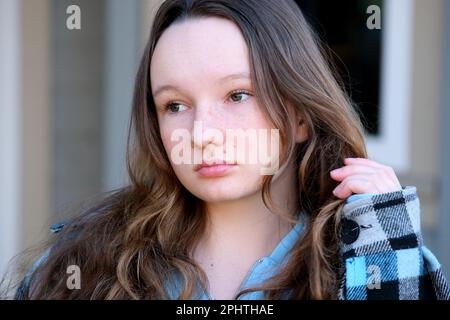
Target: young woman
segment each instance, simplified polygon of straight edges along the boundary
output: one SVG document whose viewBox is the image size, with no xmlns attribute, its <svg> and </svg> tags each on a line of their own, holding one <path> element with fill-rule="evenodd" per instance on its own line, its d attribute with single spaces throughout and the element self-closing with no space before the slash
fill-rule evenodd
<svg viewBox="0 0 450 320">
<path fill-rule="evenodd" d="M 368 159 L 362 127 L 350 101 L 337 82 L 325 57 L 325 53 L 294 1 L 248 0 L 166 0 L 158 10 L 136 79 L 128 144 L 128 166 L 131 184 L 114 192 L 93 208 L 64 224 L 55 226 L 56 239 L 28 273 L 17 292 L 17 298 L 48 299 L 400 299 L 450 298 L 450 292 L 437 260 L 423 245 L 420 232 L 419 203 L 415 187 L 402 187 L 391 168 Z M 273 175 L 263 170 L 268 162 L 251 163 L 238 155 L 256 144 L 261 149 L 271 147 L 270 163 L 277 163 Z M 262 135 L 240 150 L 227 132 L 272 132 L 276 135 Z M 74 265 L 80 268 L 81 288 L 70 289 L 67 285 L 67 268 Z M 203 155 L 200 162 L 188 161 L 195 154 Z"/>
</svg>

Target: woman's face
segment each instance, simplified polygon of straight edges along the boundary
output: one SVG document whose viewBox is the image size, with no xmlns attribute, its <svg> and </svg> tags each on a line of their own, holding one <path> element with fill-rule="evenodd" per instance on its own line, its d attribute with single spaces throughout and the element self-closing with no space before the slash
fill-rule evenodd
<svg viewBox="0 0 450 320">
<path fill-rule="evenodd" d="M 175 173 L 182 184 L 194 195 L 207 202 L 234 200 L 259 192 L 263 176 L 263 168 L 274 168 L 273 161 L 269 164 L 261 152 L 273 150 L 271 157 L 277 157 L 278 150 L 276 130 L 272 132 L 273 127 L 255 98 L 250 76 L 248 49 L 240 30 L 232 21 L 219 18 L 198 18 L 176 23 L 172 25 L 163 33 L 156 46 L 151 64 L 151 87 L 156 108 L 161 137 Z M 266 137 L 257 129 L 263 129 L 266 133 Z M 245 141 L 245 147 L 239 142 Z"/>
</svg>

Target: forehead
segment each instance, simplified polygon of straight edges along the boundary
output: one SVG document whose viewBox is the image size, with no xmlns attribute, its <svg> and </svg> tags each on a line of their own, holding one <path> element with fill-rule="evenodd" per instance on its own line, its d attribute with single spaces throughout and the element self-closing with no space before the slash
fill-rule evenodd
<svg viewBox="0 0 450 320">
<path fill-rule="evenodd" d="M 221 18 L 209 17 L 207 18 L 192 18 L 171 25 L 161 36 L 155 48 L 151 63 L 151 80 L 153 89 L 156 85 L 185 81 L 189 79 L 202 82 L 209 82 L 232 73 L 249 72 L 248 48 L 239 28 L 231 21 Z"/>
</svg>

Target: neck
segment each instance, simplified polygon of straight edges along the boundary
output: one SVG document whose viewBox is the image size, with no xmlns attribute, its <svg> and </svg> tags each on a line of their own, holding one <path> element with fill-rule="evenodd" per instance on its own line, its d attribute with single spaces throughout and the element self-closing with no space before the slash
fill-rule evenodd
<svg viewBox="0 0 450 320">
<path fill-rule="evenodd" d="M 261 192 L 246 197 L 231 201 L 211 203 L 206 203 L 206 208 L 208 219 L 207 229 L 198 246 L 203 256 L 207 255 L 212 260 L 218 260 L 223 256 L 232 256 L 247 257 L 251 260 L 255 260 L 270 254 L 285 235 L 292 229 L 293 225 L 271 211 L 264 205 Z M 298 213 L 297 200 L 296 174 L 287 170 L 272 183 L 271 190 L 272 199 L 276 206 L 285 213 L 293 217 Z"/>
</svg>

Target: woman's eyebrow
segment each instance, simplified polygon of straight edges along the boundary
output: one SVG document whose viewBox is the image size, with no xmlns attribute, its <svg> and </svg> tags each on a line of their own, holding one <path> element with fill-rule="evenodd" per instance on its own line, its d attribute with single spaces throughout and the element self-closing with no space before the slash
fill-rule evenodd
<svg viewBox="0 0 450 320">
<path fill-rule="evenodd" d="M 220 84 L 230 80 L 243 79 L 250 79 L 249 73 L 245 72 L 240 72 L 242 73 L 236 73 L 227 75 L 218 79 L 216 84 Z M 164 85 L 160 87 L 153 93 L 154 98 L 160 94 L 164 91 L 167 91 L 171 90 L 175 91 L 179 90 L 176 86 L 170 85 Z"/>
<path fill-rule="evenodd" d="M 250 76 L 248 72 L 242 72 L 238 73 L 230 74 L 220 78 L 217 82 L 219 84 L 229 80 L 242 79 L 250 79 Z"/>
<path fill-rule="evenodd" d="M 154 98 L 160 94 L 165 91 L 169 91 L 171 90 L 176 91 L 179 89 L 175 86 L 171 85 L 164 85 L 160 87 L 153 93 Z"/>
</svg>

